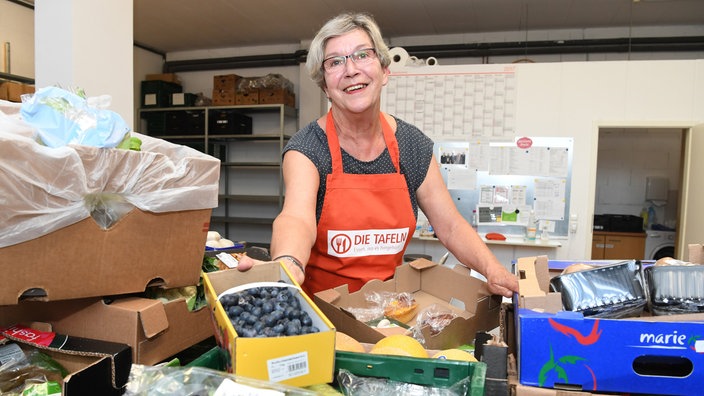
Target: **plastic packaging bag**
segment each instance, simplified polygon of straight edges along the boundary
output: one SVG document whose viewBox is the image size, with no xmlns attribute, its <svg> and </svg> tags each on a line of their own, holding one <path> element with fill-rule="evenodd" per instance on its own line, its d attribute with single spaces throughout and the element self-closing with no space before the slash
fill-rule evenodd
<svg viewBox="0 0 704 396">
<path fill-rule="evenodd" d="M 131 129 L 118 114 L 106 109 L 110 103 L 110 97 L 105 95 L 88 99 L 78 94 L 56 87 L 46 87 L 38 90 L 33 95 L 23 95 L 21 113 L 24 120 L 35 127 L 42 142 L 49 147 L 58 147 L 70 144 L 79 144 L 97 147 L 115 148 L 124 138 Z"/>
<path fill-rule="evenodd" d="M 23 353 L 21 356 L 12 359 L 0 366 L 0 394 L 4 395 L 21 394 L 29 389 L 33 389 L 36 395 L 44 394 L 48 395 L 52 393 L 43 393 L 57 388 L 61 390 L 61 384 L 68 371 L 47 355 L 37 350 L 32 349 Z"/>
<path fill-rule="evenodd" d="M 270 395 L 275 396 L 280 395 L 295 396 L 317 395 L 315 392 L 271 382 L 242 377 L 225 372 L 199 367 L 146 366 L 133 364 L 126 390 L 125 396 L 176 396 L 199 395 Z"/>
<path fill-rule="evenodd" d="M 412 336 L 423 344 L 425 344 L 425 339 L 422 331 L 423 327 L 429 327 L 430 336 L 434 336 L 440 333 L 451 321 L 457 317 L 457 315 L 449 309 L 436 304 L 432 304 L 419 312 L 416 318 L 416 322 L 412 329 Z"/>
<path fill-rule="evenodd" d="M 364 377 L 357 376 L 344 369 L 340 369 L 337 375 L 337 381 L 345 396 L 389 395 L 422 396 L 454 396 L 467 395 L 470 389 L 472 378 L 468 377 L 458 382 L 447 388 L 434 387 L 396 381 L 384 378 Z"/>
<path fill-rule="evenodd" d="M 0 110 L 9 112 L 0 116 L 0 145 L 3 159 L 0 163 L 0 196 L 3 200 L 3 209 L 0 213 L 0 248 L 40 237 L 87 218 L 96 210 L 107 216 L 109 222 L 114 222 L 119 211 L 123 212 L 131 205 L 144 211 L 159 213 L 175 211 L 205 209 L 217 207 L 221 161 L 194 149 L 136 133 L 131 135 L 142 140 L 141 151 L 102 148 L 80 145 L 72 145 L 53 148 L 38 143 L 34 137 L 34 129 L 11 111 L 12 106 L 0 106 Z M 99 205 L 112 200 L 120 208 Z"/>
</svg>

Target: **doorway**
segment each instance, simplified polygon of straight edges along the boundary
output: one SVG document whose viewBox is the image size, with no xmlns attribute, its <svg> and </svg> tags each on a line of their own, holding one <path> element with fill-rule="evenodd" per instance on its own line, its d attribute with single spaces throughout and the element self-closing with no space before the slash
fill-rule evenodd
<svg viewBox="0 0 704 396">
<path fill-rule="evenodd" d="M 663 254 L 674 254 L 679 212 L 679 207 L 683 168 L 683 155 L 685 131 L 681 128 L 645 127 L 599 127 L 594 211 L 594 215 L 624 215 L 631 220 L 638 216 L 649 221 L 644 222 L 645 240 L 629 253 L 633 259 L 652 259 Z M 652 192 L 653 181 L 659 181 L 658 185 L 662 194 L 646 196 L 647 192 Z"/>
</svg>

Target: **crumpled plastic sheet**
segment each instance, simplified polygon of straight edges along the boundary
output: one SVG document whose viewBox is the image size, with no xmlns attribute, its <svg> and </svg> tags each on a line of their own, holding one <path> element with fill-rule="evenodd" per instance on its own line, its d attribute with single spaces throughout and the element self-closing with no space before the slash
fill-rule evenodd
<svg viewBox="0 0 704 396">
<path fill-rule="evenodd" d="M 3 209 L 0 213 L 0 248 L 37 238 L 88 218 L 97 206 L 104 211 L 103 203 L 112 201 L 123 208 L 128 204 L 141 210 L 156 213 L 213 208 L 218 206 L 220 160 L 193 149 L 133 132 L 131 136 L 142 139 L 141 151 L 93 147 L 75 144 L 53 148 L 38 143 L 36 129 L 24 121 L 14 105 L 0 100 L 0 204 Z"/>
</svg>

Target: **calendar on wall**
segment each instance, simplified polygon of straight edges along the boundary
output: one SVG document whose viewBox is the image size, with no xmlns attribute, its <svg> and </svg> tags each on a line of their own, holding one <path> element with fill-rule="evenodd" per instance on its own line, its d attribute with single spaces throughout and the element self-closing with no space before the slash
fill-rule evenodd
<svg viewBox="0 0 704 396">
<path fill-rule="evenodd" d="M 463 71 L 451 66 L 421 67 L 411 67 L 392 72 L 382 97 L 382 110 L 416 126 L 434 140 L 450 139 L 465 137 L 489 137 L 500 138 L 513 137 L 515 133 L 516 99 L 516 84 L 515 67 L 511 65 L 480 65 L 479 70 Z"/>
</svg>

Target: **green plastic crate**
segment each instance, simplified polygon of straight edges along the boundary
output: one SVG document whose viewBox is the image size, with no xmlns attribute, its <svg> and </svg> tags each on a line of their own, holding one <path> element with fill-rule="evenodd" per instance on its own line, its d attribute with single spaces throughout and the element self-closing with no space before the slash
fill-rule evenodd
<svg viewBox="0 0 704 396">
<path fill-rule="evenodd" d="M 185 366 L 188 367 L 199 367 L 208 368 L 221 371 L 224 371 L 226 367 L 226 361 L 227 357 L 220 347 L 216 346 L 209 350 L 192 361 Z"/>
<path fill-rule="evenodd" d="M 483 396 L 484 392 L 486 373 L 486 363 L 480 362 L 468 362 L 452 360 L 419 358 L 386 355 L 364 354 L 354 352 L 336 351 L 335 368 L 336 373 L 342 369 L 346 370 L 355 375 L 369 377 L 383 378 L 395 381 L 442 388 L 448 388 L 470 376 L 470 390 L 467 394 L 473 396 Z"/>
</svg>

